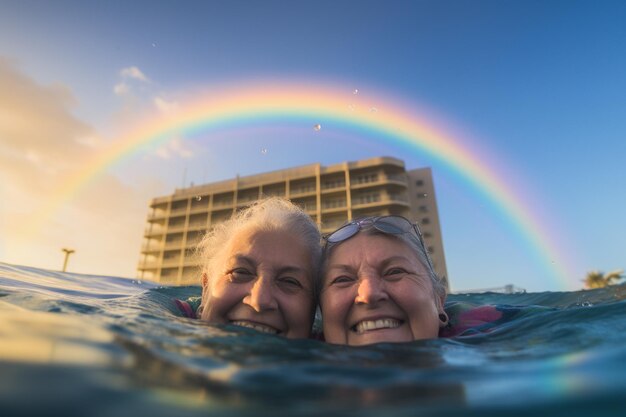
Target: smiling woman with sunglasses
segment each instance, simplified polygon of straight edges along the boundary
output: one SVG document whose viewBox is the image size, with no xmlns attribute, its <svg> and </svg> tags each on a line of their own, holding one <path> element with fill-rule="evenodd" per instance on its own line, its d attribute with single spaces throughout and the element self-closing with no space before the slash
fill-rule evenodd
<svg viewBox="0 0 626 417">
<path fill-rule="evenodd" d="M 331 344 L 362 345 L 384 342 L 404 342 L 421 339 L 438 338 L 439 328 L 448 325 L 448 317 L 444 310 L 446 294 L 445 288 L 435 273 L 419 229 L 404 217 L 391 215 L 365 218 L 348 223 L 324 238 L 322 273 L 322 288 L 320 302 L 325 340 Z"/>
</svg>

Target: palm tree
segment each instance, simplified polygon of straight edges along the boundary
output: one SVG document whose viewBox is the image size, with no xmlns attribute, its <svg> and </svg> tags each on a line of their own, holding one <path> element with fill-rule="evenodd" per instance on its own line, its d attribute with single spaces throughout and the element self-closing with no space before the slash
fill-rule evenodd
<svg viewBox="0 0 626 417">
<path fill-rule="evenodd" d="M 616 270 L 610 272 L 605 276 L 605 280 L 606 280 L 608 285 L 612 285 L 617 282 L 615 281 L 620 281 L 626 278 L 623 273 L 624 273 L 624 270 Z"/>
<path fill-rule="evenodd" d="M 588 273 L 584 281 L 585 287 L 590 289 L 597 288 L 602 288 L 607 286 L 616 284 L 619 281 L 623 280 L 625 277 L 623 274 L 624 270 L 616 270 L 606 274 L 600 271 L 592 271 Z"/>
</svg>

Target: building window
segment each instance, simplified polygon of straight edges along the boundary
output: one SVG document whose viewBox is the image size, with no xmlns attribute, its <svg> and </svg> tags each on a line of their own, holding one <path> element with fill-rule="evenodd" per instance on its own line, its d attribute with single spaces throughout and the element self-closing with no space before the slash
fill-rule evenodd
<svg viewBox="0 0 626 417">
<path fill-rule="evenodd" d="M 363 174 L 355 177 L 352 181 L 353 184 L 361 184 L 366 183 L 377 182 L 378 180 L 378 173 L 370 173 L 366 174 Z"/>
<path fill-rule="evenodd" d="M 425 198 L 429 195 L 426 193 L 417 193 L 417 197 L 420 198 Z"/>
<path fill-rule="evenodd" d="M 381 201 L 381 197 L 379 193 L 367 193 L 369 194 L 364 194 L 354 199 L 353 202 L 355 204 L 366 204 L 375 203 Z"/>
<path fill-rule="evenodd" d="M 423 213 L 429 212 L 428 211 L 428 207 L 424 205 L 423 205 L 419 207 L 419 211 Z"/>
<path fill-rule="evenodd" d="M 424 185 L 424 181 L 422 180 L 416 180 L 415 183 L 416 186 L 422 186 Z"/>
<path fill-rule="evenodd" d="M 325 180 L 322 187 L 324 189 L 329 189 L 340 188 L 345 187 L 345 179 L 343 178 L 339 178 L 335 179 Z"/>
<path fill-rule="evenodd" d="M 342 208 L 346 206 L 346 200 L 344 199 L 335 199 L 333 200 L 328 200 L 323 203 L 323 206 L 325 209 Z"/>
<path fill-rule="evenodd" d="M 425 225 L 430 224 L 430 219 L 426 217 L 421 220 L 421 224 Z"/>
</svg>

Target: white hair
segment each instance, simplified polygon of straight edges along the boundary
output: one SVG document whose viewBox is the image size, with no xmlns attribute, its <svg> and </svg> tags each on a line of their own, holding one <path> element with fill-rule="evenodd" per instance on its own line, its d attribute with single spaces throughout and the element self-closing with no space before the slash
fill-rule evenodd
<svg viewBox="0 0 626 417">
<path fill-rule="evenodd" d="M 200 257 L 202 274 L 206 274 L 209 285 L 213 283 L 217 274 L 222 271 L 224 258 L 231 239 L 243 230 L 268 231 L 288 231 L 292 234 L 300 237 L 310 253 L 311 257 L 313 288 L 319 289 L 317 269 L 319 265 L 321 256 L 320 233 L 314 221 L 302 209 L 286 199 L 277 197 L 271 197 L 258 201 L 233 215 L 229 220 L 217 224 L 207 232 L 196 248 L 196 254 Z"/>
</svg>

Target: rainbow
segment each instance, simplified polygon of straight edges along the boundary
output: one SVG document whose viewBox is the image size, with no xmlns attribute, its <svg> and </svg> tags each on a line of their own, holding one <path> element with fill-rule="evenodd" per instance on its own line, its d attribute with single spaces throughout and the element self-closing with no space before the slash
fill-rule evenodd
<svg viewBox="0 0 626 417">
<path fill-rule="evenodd" d="M 503 175 L 499 174 L 476 147 L 470 147 L 457 135 L 450 134 L 435 122 L 421 119 L 413 106 L 379 95 L 369 101 L 376 106 L 354 106 L 356 92 L 330 85 L 315 85 L 300 83 L 257 82 L 200 94 L 201 99 L 193 101 L 166 116 L 153 116 L 116 140 L 106 149 L 84 164 L 80 170 L 63 182 L 42 210 L 44 214 L 53 213 L 92 181 L 112 166 L 139 153 L 150 146 L 180 134 L 192 134 L 202 131 L 263 123 L 267 121 L 309 123 L 311 130 L 315 123 L 330 124 L 368 134 L 412 151 L 420 151 L 439 161 L 470 183 L 502 211 L 528 243 L 534 256 L 543 264 L 549 275 L 563 287 L 569 286 L 568 276 L 573 276 L 565 269 L 569 264 L 532 212 L 503 180 Z"/>
</svg>

